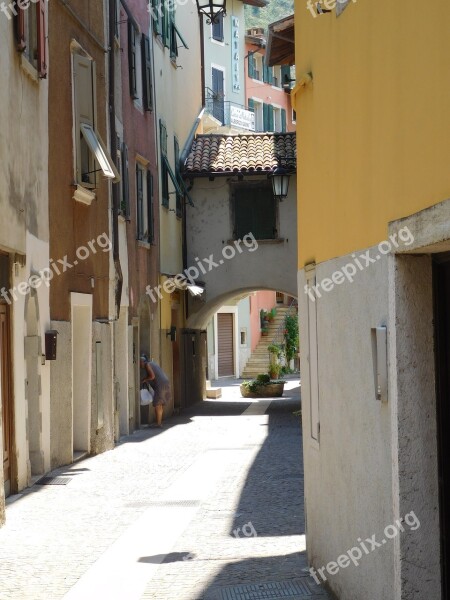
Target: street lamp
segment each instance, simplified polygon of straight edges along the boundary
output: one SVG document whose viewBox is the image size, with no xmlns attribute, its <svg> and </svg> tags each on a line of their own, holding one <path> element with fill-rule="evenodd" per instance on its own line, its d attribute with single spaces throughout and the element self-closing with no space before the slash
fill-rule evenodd
<svg viewBox="0 0 450 600">
<path fill-rule="evenodd" d="M 220 14 L 226 15 L 226 0 L 196 0 L 198 12 L 201 15 L 206 15 L 208 23 L 216 23 L 218 18 L 219 18 Z"/>
<path fill-rule="evenodd" d="M 295 158 L 285 157 L 286 158 L 277 157 L 278 165 L 271 175 L 274 197 L 280 201 L 288 197 L 290 177 L 294 170 L 286 165 L 289 163 L 295 163 Z"/>
</svg>

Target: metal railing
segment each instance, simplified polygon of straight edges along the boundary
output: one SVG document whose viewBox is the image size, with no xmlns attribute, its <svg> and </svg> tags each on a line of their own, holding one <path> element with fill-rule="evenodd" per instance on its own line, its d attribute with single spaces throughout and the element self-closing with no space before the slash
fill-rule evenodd
<svg viewBox="0 0 450 600">
<path fill-rule="evenodd" d="M 213 95 L 212 91 L 207 88 L 207 94 L 205 101 L 205 106 L 206 112 L 210 114 L 221 123 L 222 126 L 228 126 L 233 125 L 231 115 L 233 107 L 250 113 L 254 113 L 254 110 L 231 101 L 225 101 L 223 97 L 215 95 Z M 209 91 L 211 95 L 208 95 Z M 254 130 L 254 126 L 253 128 L 250 130 Z"/>
</svg>

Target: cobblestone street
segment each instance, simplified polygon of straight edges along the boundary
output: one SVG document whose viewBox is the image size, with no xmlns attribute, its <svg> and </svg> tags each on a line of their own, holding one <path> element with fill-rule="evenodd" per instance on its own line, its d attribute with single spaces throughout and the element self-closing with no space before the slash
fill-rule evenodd
<svg viewBox="0 0 450 600">
<path fill-rule="evenodd" d="M 166 422 L 163 430 L 143 430 L 123 439 L 115 450 L 53 472 L 67 485 L 37 485 L 20 495 L 9 498 L 6 524 L 0 531 L 0 600 L 78 599 L 169 600 L 233 600 L 322 599 L 326 597 L 306 571 L 303 502 L 303 475 L 299 419 L 292 414 L 299 408 L 299 384 L 292 379 L 287 386 L 284 399 L 254 402 L 241 400 L 236 382 L 224 388 L 224 397 L 220 400 L 208 401 Z"/>
</svg>

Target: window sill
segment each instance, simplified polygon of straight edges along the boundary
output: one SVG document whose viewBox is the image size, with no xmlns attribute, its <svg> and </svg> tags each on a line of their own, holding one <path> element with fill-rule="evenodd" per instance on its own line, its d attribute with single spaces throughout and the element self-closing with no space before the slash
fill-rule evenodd
<svg viewBox="0 0 450 600">
<path fill-rule="evenodd" d="M 23 52 L 20 56 L 21 66 L 22 69 L 25 73 L 33 82 L 38 83 L 39 83 L 39 77 L 37 69 L 33 66 L 27 58 Z"/>
<path fill-rule="evenodd" d="M 76 201 L 84 204 L 90 206 L 92 202 L 96 197 L 95 192 L 89 190 L 81 185 L 77 185 L 74 193 L 73 198 Z"/>
<path fill-rule="evenodd" d="M 211 38 L 211 43 L 224 47 L 225 45 L 225 43 L 223 39 L 222 40 L 218 40 L 213 38 Z"/>
<path fill-rule="evenodd" d="M 137 244 L 139 248 L 144 248 L 148 250 L 152 249 L 151 248 L 151 244 L 148 242 L 143 241 L 141 240 L 137 240 Z"/>
<path fill-rule="evenodd" d="M 252 82 L 259 83 L 257 84 L 265 85 L 265 82 L 258 79 L 256 79 L 252 78 Z"/>
<path fill-rule="evenodd" d="M 285 242 L 285 238 L 276 238 L 274 239 L 256 239 L 256 242 L 259 244 L 273 245 L 274 244 L 282 244 Z M 227 244 L 234 244 L 234 243 L 239 240 L 233 239 L 235 240 L 228 240 Z"/>
</svg>

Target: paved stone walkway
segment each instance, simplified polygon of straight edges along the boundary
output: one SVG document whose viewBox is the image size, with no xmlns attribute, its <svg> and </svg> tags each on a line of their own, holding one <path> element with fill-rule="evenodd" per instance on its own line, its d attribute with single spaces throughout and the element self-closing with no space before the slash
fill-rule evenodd
<svg viewBox="0 0 450 600">
<path fill-rule="evenodd" d="M 167 421 L 163 430 L 144 430 L 124 439 L 115 450 L 56 471 L 54 475 L 70 479 L 67 485 L 36 486 L 8 500 L 6 525 L 0 531 L 0 600 L 104 600 L 279 600 L 326 599 L 323 590 L 316 586 L 306 570 L 303 504 L 303 476 L 299 421 L 292 413 L 299 408 L 298 386 L 293 380 L 288 384 L 284 399 L 251 403 L 240 398 L 236 383 L 225 388 L 223 400 L 205 402 L 180 416 Z"/>
</svg>

